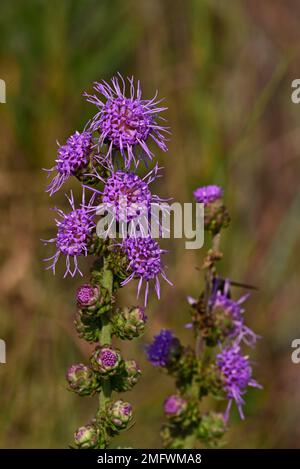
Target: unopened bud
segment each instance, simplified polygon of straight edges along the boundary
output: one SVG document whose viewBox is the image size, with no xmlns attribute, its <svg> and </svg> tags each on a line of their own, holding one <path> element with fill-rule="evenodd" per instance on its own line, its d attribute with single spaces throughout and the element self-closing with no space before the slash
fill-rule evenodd
<svg viewBox="0 0 300 469">
<path fill-rule="evenodd" d="M 125 402 L 122 400 L 118 400 L 113 403 L 108 407 L 107 412 L 107 417 L 110 424 L 113 430 L 118 431 L 126 428 L 131 421 L 133 416 L 132 413 L 132 407 L 130 403 Z"/>
<path fill-rule="evenodd" d="M 118 372 L 122 363 L 122 358 L 118 350 L 114 349 L 110 346 L 104 346 L 96 348 L 91 358 L 91 365 L 94 371 L 99 373 L 104 376 L 106 375 L 111 376 Z"/>
<path fill-rule="evenodd" d="M 80 363 L 79 364 L 75 364 L 71 366 L 68 370 L 66 374 L 66 378 L 69 385 L 69 389 L 81 395 L 90 395 L 94 394 L 99 384 L 95 375 L 93 371 L 90 367 Z"/>
<path fill-rule="evenodd" d="M 76 432 L 74 434 L 74 440 L 75 444 L 78 448 L 85 449 L 92 449 L 97 447 L 98 440 L 99 436 L 99 433 L 96 427 L 92 424 L 88 424 L 88 425 L 78 428 Z"/>
</svg>

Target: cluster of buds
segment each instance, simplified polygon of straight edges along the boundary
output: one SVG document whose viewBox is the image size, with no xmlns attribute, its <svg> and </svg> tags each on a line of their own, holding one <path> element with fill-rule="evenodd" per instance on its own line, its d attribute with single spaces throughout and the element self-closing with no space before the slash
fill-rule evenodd
<svg viewBox="0 0 300 469">
<path fill-rule="evenodd" d="M 188 302 L 191 308 L 191 316 L 192 322 L 187 324 L 187 328 L 193 328 L 195 337 L 195 350 L 182 346 L 178 339 L 174 337 L 171 331 L 162 330 L 147 348 L 148 359 L 155 366 L 163 369 L 174 378 L 177 392 L 165 400 L 164 411 L 167 421 L 163 427 L 161 434 L 164 446 L 170 448 L 194 447 L 199 439 L 206 446 L 215 447 L 221 444 L 221 440 L 226 431 L 232 403 L 236 403 L 241 418 L 244 418 L 243 409 L 245 395 L 248 387 L 261 387 L 252 377 L 252 367 L 248 355 L 243 355 L 241 346 L 245 345 L 253 347 L 258 337 L 245 323 L 243 304 L 249 295 L 247 294 L 237 299 L 232 298 L 232 285 L 242 286 L 217 276 L 215 264 L 222 256 L 219 250 L 220 235 L 221 229 L 228 226 L 229 216 L 223 201 L 223 190 L 217 186 L 208 186 L 197 189 L 194 194 L 197 202 L 204 203 L 204 227 L 212 236 L 212 247 L 208 252 L 203 265 L 205 273 L 205 287 L 197 300 L 188 296 Z M 224 413 L 201 413 L 201 399 L 209 395 L 219 400 L 228 400 L 227 408 Z"/>
<path fill-rule="evenodd" d="M 133 419 L 133 413 L 131 404 L 122 400 L 118 400 L 110 403 L 106 407 L 100 418 L 96 418 L 90 423 L 77 429 L 74 435 L 74 443 L 76 448 L 81 449 L 85 449 L 106 448 L 108 441 L 108 437 L 111 437 L 115 435 L 129 427 Z"/>
</svg>

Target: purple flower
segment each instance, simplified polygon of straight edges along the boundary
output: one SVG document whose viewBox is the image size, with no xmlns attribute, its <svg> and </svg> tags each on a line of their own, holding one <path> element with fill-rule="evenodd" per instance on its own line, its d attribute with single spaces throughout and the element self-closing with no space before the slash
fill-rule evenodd
<svg viewBox="0 0 300 469">
<path fill-rule="evenodd" d="M 198 188 L 194 191 L 194 197 L 198 203 L 204 203 L 204 205 L 211 203 L 223 197 L 223 190 L 220 186 L 214 185 L 210 185 Z"/>
<path fill-rule="evenodd" d="M 232 403 L 232 400 L 235 400 L 241 418 L 244 419 L 243 409 L 244 401 L 243 396 L 246 392 L 248 386 L 259 388 L 262 386 L 256 382 L 252 377 L 252 368 L 249 361 L 249 357 L 241 354 L 240 346 L 236 344 L 233 345 L 225 348 L 218 354 L 216 363 L 221 372 L 224 383 L 224 389 L 227 394 L 229 401 L 226 412 L 226 419 L 228 419 Z"/>
<path fill-rule="evenodd" d="M 241 305 L 249 296 L 248 294 L 243 296 L 238 300 L 236 301 L 228 297 L 228 294 L 218 291 L 214 297 L 212 306 L 213 310 L 219 309 L 223 311 L 232 321 L 233 325 L 232 329 L 229 334 L 229 338 L 236 338 L 238 343 L 241 339 L 248 345 L 252 347 L 254 346 L 259 336 L 244 324 L 244 309 Z"/>
<path fill-rule="evenodd" d="M 153 341 L 146 349 L 148 359 L 153 366 L 160 366 L 162 367 L 167 366 L 175 352 L 179 350 L 180 345 L 178 339 L 174 336 L 170 330 L 162 329 L 159 334 L 155 336 Z"/>
<path fill-rule="evenodd" d="M 126 237 L 121 245 L 127 256 L 129 263 L 127 268 L 131 273 L 123 283 L 122 281 L 122 285 L 126 284 L 134 278 L 139 278 L 137 296 L 139 295 L 143 281 L 146 281 L 145 294 L 145 307 L 148 300 L 149 285 L 149 281 L 155 281 L 155 290 L 159 299 L 160 297 L 160 289 L 159 274 L 171 285 L 173 284 L 168 280 L 164 271 L 160 255 L 166 251 L 162 250 L 157 242 L 149 236 L 144 237 Z"/>
<path fill-rule="evenodd" d="M 113 173 L 107 180 L 103 192 L 102 202 L 108 206 L 113 208 L 117 221 L 124 221 L 126 222 L 136 218 L 140 213 L 141 210 L 147 214 L 150 209 L 150 205 L 152 196 L 147 183 L 134 173 L 127 173 L 120 171 Z"/>
<path fill-rule="evenodd" d="M 150 210 L 155 206 L 159 207 L 163 211 L 168 209 L 166 205 L 160 206 L 159 204 L 164 200 L 156 195 L 152 195 L 149 186 L 156 178 L 161 177 L 158 173 L 159 169 L 157 166 L 142 178 L 132 172 L 127 172 L 119 170 L 114 172 L 105 180 L 99 175 L 96 175 L 100 182 L 104 182 L 104 187 L 101 191 L 92 187 L 88 187 L 95 194 L 98 203 L 100 196 L 101 204 L 97 203 L 94 208 L 97 214 L 101 214 L 107 212 L 113 217 L 109 223 L 109 228 L 112 226 L 112 222 L 116 221 L 120 223 L 120 227 L 123 237 L 125 237 L 124 231 L 128 229 L 132 235 L 141 234 L 145 236 L 149 233 L 150 223 L 150 211 L 160 227 L 159 215 Z M 130 221 L 135 222 L 127 226 Z M 109 234 L 109 230 L 104 233 Z"/>
<path fill-rule="evenodd" d="M 157 101 L 157 92 L 153 99 L 149 100 L 142 99 L 142 95 L 139 80 L 137 83 L 137 88 L 135 91 L 134 81 L 133 77 L 128 78 L 130 93 L 129 97 L 125 96 L 126 90 L 126 86 L 124 78 L 119 73 L 119 77 L 113 77 L 110 84 L 104 81 L 94 83 L 94 90 L 103 96 L 84 94 L 89 102 L 96 105 L 99 111 L 94 117 L 89 128 L 93 132 L 100 132 L 99 145 L 101 146 L 106 142 L 109 146 L 107 157 L 111 157 L 113 148 L 119 150 L 124 158 L 125 166 L 128 168 L 132 160 L 137 164 L 136 155 L 133 149 L 138 146 L 146 157 L 152 159 L 153 155 L 147 144 L 148 139 L 151 138 L 163 151 L 167 151 L 166 140 L 164 133 L 168 133 L 167 128 L 159 123 L 159 119 L 164 120 L 159 114 L 167 108 L 159 106 L 160 101 Z"/>
<path fill-rule="evenodd" d="M 56 237 L 44 242 L 47 243 L 56 243 L 57 252 L 51 257 L 44 260 L 47 262 L 51 260 L 51 264 L 46 269 L 53 269 L 53 273 L 55 273 L 56 264 L 61 254 L 66 255 L 66 270 L 64 276 L 65 277 L 69 274 L 73 277 L 78 271 L 81 276 L 82 274 L 78 266 L 78 261 L 77 257 L 82 255 L 87 256 L 88 252 L 88 242 L 91 231 L 95 226 L 89 205 L 85 207 L 85 196 L 83 191 L 81 207 L 77 209 L 75 207 L 73 195 L 71 191 L 70 197 L 66 196 L 71 206 L 72 211 L 66 214 L 61 209 L 54 209 L 60 217 L 60 219 L 56 219 L 57 233 Z M 70 265 L 73 259 L 73 267 Z"/>
<path fill-rule="evenodd" d="M 171 417 L 178 416 L 184 412 L 186 410 L 187 406 L 187 401 L 184 399 L 177 395 L 172 395 L 167 398 L 166 399 L 164 403 L 164 411 L 167 416 Z"/>
<path fill-rule="evenodd" d="M 68 138 L 65 145 L 59 147 L 55 166 L 48 171 L 48 173 L 55 171 L 57 171 L 57 173 L 47 188 L 46 192 L 48 192 L 52 195 L 57 192 L 70 176 L 75 175 L 86 167 L 89 161 L 92 142 L 92 133 L 85 131 L 81 133 L 77 131 Z"/>
</svg>

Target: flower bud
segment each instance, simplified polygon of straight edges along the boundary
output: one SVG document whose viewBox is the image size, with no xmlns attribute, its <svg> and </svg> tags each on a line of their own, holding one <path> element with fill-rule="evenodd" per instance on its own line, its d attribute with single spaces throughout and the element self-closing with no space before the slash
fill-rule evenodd
<svg viewBox="0 0 300 469">
<path fill-rule="evenodd" d="M 117 373 L 120 369 L 122 363 L 122 358 L 118 350 L 114 349 L 111 346 L 105 345 L 104 346 L 96 348 L 91 358 L 91 365 L 94 371 L 99 373 L 104 376 L 112 376 Z"/>
<path fill-rule="evenodd" d="M 77 293 L 76 297 L 79 308 L 83 308 L 84 307 L 88 308 L 95 307 L 95 306 L 100 298 L 100 290 L 98 286 L 90 284 L 84 284 L 77 289 Z"/>
<path fill-rule="evenodd" d="M 100 287 L 95 284 L 84 284 L 78 288 L 76 298 L 78 307 L 84 317 L 90 318 L 94 318 L 109 311 L 110 311 L 113 298 L 106 289 Z"/>
<path fill-rule="evenodd" d="M 217 439 L 221 438 L 224 434 L 226 430 L 226 422 L 223 414 L 219 413 L 211 412 L 202 416 L 197 432 L 198 437 L 206 441 L 210 441 L 212 443 Z"/>
<path fill-rule="evenodd" d="M 141 370 L 135 360 L 128 360 L 124 362 L 125 368 L 125 370 L 127 381 L 131 389 L 137 382 L 141 374 Z"/>
<path fill-rule="evenodd" d="M 124 340 L 131 340 L 142 335 L 144 331 L 147 318 L 145 314 L 144 308 L 138 306 L 131 308 L 125 308 L 116 312 L 112 317 L 113 329 L 114 334 L 120 338 Z"/>
<path fill-rule="evenodd" d="M 126 428 L 131 421 L 133 417 L 132 412 L 132 405 L 122 400 L 118 400 L 113 403 L 107 408 L 107 417 L 112 429 L 115 431 L 119 431 Z"/>
<path fill-rule="evenodd" d="M 78 307 L 82 317 L 88 318 L 92 317 L 92 319 L 96 315 L 100 313 L 100 308 L 104 302 L 104 298 L 101 294 L 100 288 L 96 285 L 90 284 L 85 284 L 81 286 L 77 289 L 76 299 Z"/>
<path fill-rule="evenodd" d="M 79 337 L 89 342 L 98 342 L 99 340 L 101 325 L 100 319 L 97 317 L 93 317 L 87 316 L 81 311 L 83 310 L 78 310 L 74 318 L 74 324 Z"/>
<path fill-rule="evenodd" d="M 165 400 L 164 405 L 164 411 L 167 417 L 171 419 L 179 421 L 183 418 L 187 409 L 188 405 L 186 400 L 182 398 L 178 395 L 171 395 Z"/>
<path fill-rule="evenodd" d="M 83 426 L 77 429 L 77 430 L 74 434 L 74 441 L 77 448 L 84 449 L 92 449 L 97 447 L 98 440 L 99 436 L 99 434 L 98 430 L 95 425 L 91 424 L 87 424 L 86 426 Z"/>
<path fill-rule="evenodd" d="M 94 394 L 99 384 L 95 375 L 93 371 L 90 367 L 80 363 L 79 364 L 75 364 L 71 366 L 68 370 L 66 374 L 66 378 L 68 382 L 69 386 L 69 390 L 73 391 L 83 396 L 86 395 L 90 395 Z"/>
<path fill-rule="evenodd" d="M 200 187 L 194 192 L 194 196 L 197 202 L 204 204 L 204 229 L 211 232 L 214 235 L 218 233 L 221 229 L 227 227 L 230 221 L 230 217 L 222 199 L 223 195 L 223 190 L 221 187 L 214 185 L 208 185 L 210 186 Z"/>
</svg>

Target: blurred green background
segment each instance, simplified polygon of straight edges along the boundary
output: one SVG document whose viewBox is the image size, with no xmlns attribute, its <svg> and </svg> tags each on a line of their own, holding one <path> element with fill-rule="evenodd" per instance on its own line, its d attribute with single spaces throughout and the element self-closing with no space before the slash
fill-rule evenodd
<svg viewBox="0 0 300 469">
<path fill-rule="evenodd" d="M 232 221 L 222 240 L 224 255 L 220 268 L 225 276 L 260 286 L 248 303 L 248 323 L 263 337 L 255 352 L 255 376 L 264 386 L 264 391 L 250 390 L 247 400 L 245 423 L 233 412 L 227 447 L 300 447 L 300 367 L 291 362 L 291 340 L 300 336 L 299 290 L 300 134 L 300 106 L 291 103 L 291 81 L 300 76 L 300 3 L 296 0 L 234 0 L 223 2 L 216 0 L 18 0 L 2 0 L 0 8 L 0 76 L 7 84 L 7 104 L 0 104 L 0 259 L 0 337 L 7 342 L 7 364 L 0 365 L 0 447 L 67 447 L 75 428 L 86 422 L 93 414 L 97 402 L 92 398 L 80 398 L 66 391 L 64 372 L 71 362 L 87 360 L 89 347 L 77 338 L 73 327 L 74 291 L 81 280 L 62 280 L 61 269 L 55 278 L 44 270 L 41 259 L 50 253 L 39 241 L 53 234 L 53 215 L 49 209 L 51 205 L 63 206 L 65 202 L 62 192 L 51 199 L 43 192 L 47 180 L 39 168 L 52 166 L 56 153 L 56 140 L 62 142 L 76 129 L 81 129 L 94 110 L 81 96 L 93 81 L 110 77 L 117 71 L 140 78 L 145 96 L 151 98 L 157 88 L 166 99 L 168 120 L 173 132 L 168 155 L 158 154 L 160 164 L 165 167 L 165 176 L 156 187 L 156 193 L 188 203 L 196 186 L 212 183 L 223 184 Z M 149 323 L 143 340 L 121 346 L 127 358 L 138 358 L 144 372 L 142 379 L 128 397 L 135 407 L 136 425 L 115 441 L 115 445 L 160 448 L 159 429 L 163 419 L 161 402 L 173 388 L 173 381 L 145 362 L 142 346 L 162 327 L 171 327 L 188 342 L 192 335 L 182 327 L 189 320 L 185 296 L 198 294 L 202 279 L 198 269 L 205 250 L 186 252 L 182 239 L 168 242 L 168 274 L 175 286 L 163 285 L 161 302 L 153 298 L 148 307 Z M 134 303 L 134 287 L 125 288 L 121 295 L 123 303 Z"/>
</svg>

